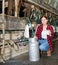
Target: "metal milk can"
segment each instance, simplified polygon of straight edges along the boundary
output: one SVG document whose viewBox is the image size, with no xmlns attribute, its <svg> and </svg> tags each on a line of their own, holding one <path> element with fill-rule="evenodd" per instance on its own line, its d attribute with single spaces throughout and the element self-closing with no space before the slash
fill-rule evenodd
<svg viewBox="0 0 58 65">
<path fill-rule="evenodd" d="M 29 60 L 32 61 L 39 61 L 40 57 L 39 50 L 39 45 L 38 41 L 34 38 L 30 38 L 29 41 Z"/>
</svg>

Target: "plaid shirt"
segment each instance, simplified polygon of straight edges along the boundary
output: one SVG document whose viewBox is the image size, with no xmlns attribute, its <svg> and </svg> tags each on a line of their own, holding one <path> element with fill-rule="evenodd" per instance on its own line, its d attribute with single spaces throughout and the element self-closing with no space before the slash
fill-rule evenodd
<svg viewBox="0 0 58 65">
<path fill-rule="evenodd" d="M 51 31 L 51 36 L 47 35 L 47 39 L 50 47 L 50 50 L 53 51 L 53 47 L 52 40 L 54 36 L 54 34 L 53 27 L 50 25 L 49 25 L 46 27 L 48 28 L 46 29 Z M 41 33 L 43 29 L 43 26 L 41 24 L 40 26 L 38 26 L 35 34 L 38 38 L 39 39 L 43 38 L 41 37 Z"/>
</svg>

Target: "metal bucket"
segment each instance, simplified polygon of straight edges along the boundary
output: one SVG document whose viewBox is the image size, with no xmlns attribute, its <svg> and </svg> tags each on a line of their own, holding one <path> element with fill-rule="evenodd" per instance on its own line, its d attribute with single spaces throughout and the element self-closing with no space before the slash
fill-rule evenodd
<svg viewBox="0 0 58 65">
<path fill-rule="evenodd" d="M 32 61 L 39 61 L 40 57 L 39 52 L 39 44 L 35 38 L 30 38 L 29 41 L 29 60 Z"/>
</svg>

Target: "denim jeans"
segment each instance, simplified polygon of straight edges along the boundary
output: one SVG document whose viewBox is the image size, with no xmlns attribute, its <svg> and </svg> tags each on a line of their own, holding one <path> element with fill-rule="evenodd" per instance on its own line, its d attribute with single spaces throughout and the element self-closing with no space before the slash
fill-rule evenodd
<svg viewBox="0 0 58 65">
<path fill-rule="evenodd" d="M 42 51 L 48 51 L 49 49 L 49 44 L 47 39 L 42 40 L 44 39 L 40 39 L 39 42 L 39 49 Z"/>
</svg>

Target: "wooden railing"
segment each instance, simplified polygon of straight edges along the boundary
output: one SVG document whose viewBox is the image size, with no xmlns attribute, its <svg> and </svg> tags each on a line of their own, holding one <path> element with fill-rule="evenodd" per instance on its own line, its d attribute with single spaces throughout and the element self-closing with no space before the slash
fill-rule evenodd
<svg viewBox="0 0 58 65">
<path fill-rule="evenodd" d="M 5 30 L 24 30 L 26 23 L 27 23 L 26 18 L 23 17 L 23 18 L 13 16 L 5 15 L 4 19 L 5 23 Z M 2 20 L 2 13 L 0 16 L 0 24 L 2 23 L 3 23 Z M 0 25 L 0 29 L 1 31 L 1 27 L 3 26 Z"/>
</svg>

